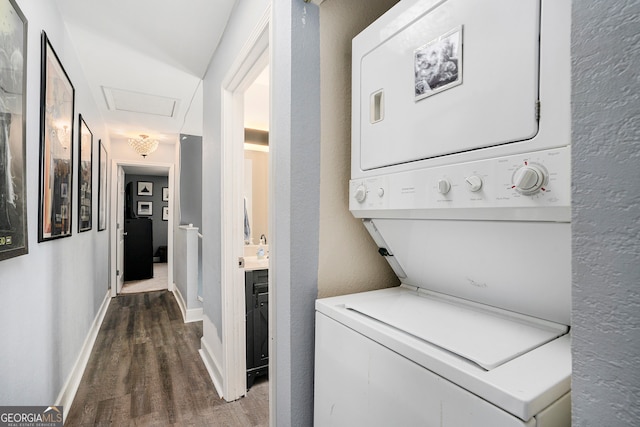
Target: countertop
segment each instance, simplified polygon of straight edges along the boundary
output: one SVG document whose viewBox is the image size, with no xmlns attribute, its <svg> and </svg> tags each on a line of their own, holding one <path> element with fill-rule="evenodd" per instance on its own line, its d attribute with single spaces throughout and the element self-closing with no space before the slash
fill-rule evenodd
<svg viewBox="0 0 640 427">
<path fill-rule="evenodd" d="M 244 256 L 244 267 L 245 271 L 259 270 L 264 269 L 269 269 L 269 260 L 266 256 L 260 259 L 256 256 Z"/>
</svg>

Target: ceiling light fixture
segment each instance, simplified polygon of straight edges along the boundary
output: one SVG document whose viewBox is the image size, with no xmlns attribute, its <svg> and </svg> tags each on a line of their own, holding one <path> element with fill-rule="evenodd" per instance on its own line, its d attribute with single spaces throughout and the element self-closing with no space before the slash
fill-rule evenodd
<svg viewBox="0 0 640 427">
<path fill-rule="evenodd" d="M 158 141 L 150 139 L 148 135 L 141 134 L 139 138 L 130 138 L 128 141 L 129 145 L 139 154 L 146 158 L 146 156 L 150 154 L 156 150 L 158 146 Z"/>
</svg>

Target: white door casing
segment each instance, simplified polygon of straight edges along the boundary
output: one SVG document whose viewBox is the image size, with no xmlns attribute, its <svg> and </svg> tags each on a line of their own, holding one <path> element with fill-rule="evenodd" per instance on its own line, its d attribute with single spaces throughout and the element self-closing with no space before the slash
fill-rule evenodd
<svg viewBox="0 0 640 427">
<path fill-rule="evenodd" d="M 244 165 L 244 92 L 269 62 L 269 23 L 271 11 L 269 6 L 222 82 L 222 149 L 221 192 L 222 196 L 221 211 L 222 225 L 221 278 L 223 371 L 223 395 L 226 401 L 236 400 L 246 394 L 246 350 L 244 276 L 244 269 L 239 267 L 239 258 L 244 255 L 243 227 Z"/>
</svg>

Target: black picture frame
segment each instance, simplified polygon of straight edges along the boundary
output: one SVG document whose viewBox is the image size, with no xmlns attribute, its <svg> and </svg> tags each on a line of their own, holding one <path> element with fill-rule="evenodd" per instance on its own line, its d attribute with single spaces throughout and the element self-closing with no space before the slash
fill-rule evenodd
<svg viewBox="0 0 640 427">
<path fill-rule="evenodd" d="M 38 243 L 39 242 L 72 236 L 73 166 L 73 142 L 75 89 L 71 81 L 45 32 L 43 30 L 41 43 L 42 49 L 40 125 L 40 161 Z M 66 197 L 62 196 L 64 188 Z"/>
<path fill-rule="evenodd" d="M 169 201 L 169 188 L 167 187 L 163 187 L 162 190 L 162 201 Z"/>
<path fill-rule="evenodd" d="M 164 221 L 168 221 L 169 217 L 169 207 L 167 206 L 163 206 L 162 215 L 162 220 Z"/>
<path fill-rule="evenodd" d="M 138 181 L 137 184 L 137 195 L 140 196 L 152 196 L 153 194 L 153 182 L 147 181 Z"/>
<path fill-rule="evenodd" d="M 104 231 L 107 226 L 107 198 L 108 194 L 107 189 L 107 164 L 108 154 L 101 140 L 98 141 L 99 149 L 99 171 L 98 178 L 99 176 L 98 195 L 98 231 Z"/>
<path fill-rule="evenodd" d="M 0 79 L 3 83 L 0 91 L 0 261 L 23 255 L 28 253 L 27 203 L 26 196 L 26 98 L 27 86 L 26 81 L 27 59 L 27 33 L 28 21 L 14 0 L 0 0 L 0 22 L 7 24 L 6 30 L 0 40 L 0 55 L 7 59 L 6 65 L 0 68 Z"/>
<path fill-rule="evenodd" d="M 93 135 L 81 114 L 79 114 L 78 128 L 79 142 L 78 165 L 78 232 L 85 232 L 92 229 L 92 171 L 93 149 Z"/>
</svg>

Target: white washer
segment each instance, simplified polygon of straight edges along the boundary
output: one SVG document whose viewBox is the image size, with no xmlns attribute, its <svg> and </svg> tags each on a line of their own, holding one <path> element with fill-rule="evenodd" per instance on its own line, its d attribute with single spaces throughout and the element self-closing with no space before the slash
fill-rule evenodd
<svg viewBox="0 0 640 427">
<path fill-rule="evenodd" d="M 315 426 L 570 426 L 571 203 L 570 198 L 570 2 L 566 0 L 485 0 L 403 0 L 353 40 L 352 166 L 349 208 L 363 223 L 402 283 L 401 287 L 317 300 L 316 305 Z"/>
</svg>

